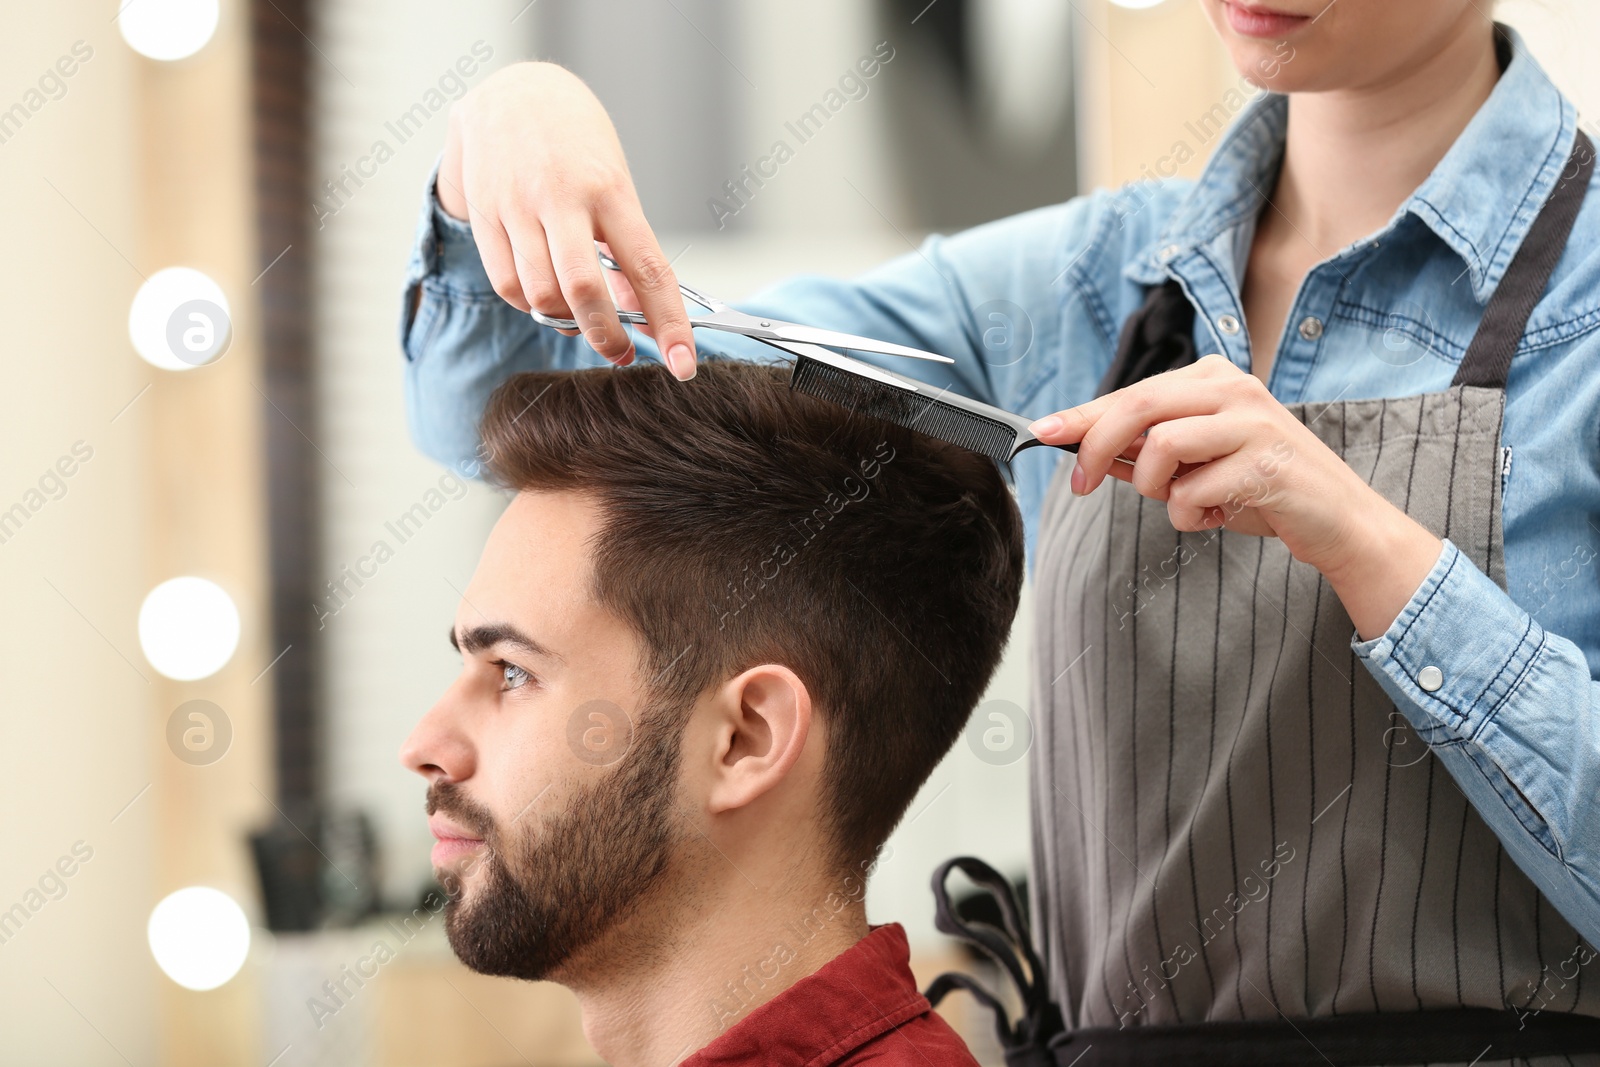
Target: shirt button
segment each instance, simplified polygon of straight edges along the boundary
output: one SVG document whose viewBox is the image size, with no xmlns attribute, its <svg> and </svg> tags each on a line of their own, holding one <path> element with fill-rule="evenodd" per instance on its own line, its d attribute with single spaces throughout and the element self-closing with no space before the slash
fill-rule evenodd
<svg viewBox="0 0 1600 1067">
<path fill-rule="evenodd" d="M 1180 247 L 1174 244 L 1168 245 L 1162 248 L 1159 254 L 1162 261 L 1169 261 L 1175 257 L 1180 251 Z"/>
<path fill-rule="evenodd" d="M 1308 316 L 1300 322 L 1298 329 L 1300 336 L 1307 340 L 1315 340 L 1323 334 L 1323 323 L 1318 317 Z"/>
<path fill-rule="evenodd" d="M 1233 335 L 1238 333 L 1241 327 L 1239 320 L 1234 316 L 1230 314 L 1224 314 L 1217 319 L 1216 323 L 1219 329 L 1224 333 L 1229 335 Z"/>
<path fill-rule="evenodd" d="M 1435 666 L 1429 665 L 1420 670 L 1417 680 L 1419 685 L 1423 690 L 1431 693 L 1436 691 L 1443 685 L 1443 678 L 1442 671 Z"/>
</svg>

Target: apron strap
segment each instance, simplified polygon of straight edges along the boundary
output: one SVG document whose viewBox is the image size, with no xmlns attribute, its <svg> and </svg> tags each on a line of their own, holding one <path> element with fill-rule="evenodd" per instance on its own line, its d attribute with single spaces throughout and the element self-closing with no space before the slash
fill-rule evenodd
<svg viewBox="0 0 1600 1067">
<path fill-rule="evenodd" d="M 1530 228 L 1496 288 L 1451 385 L 1504 388 L 1512 360 L 1532 311 L 1538 302 L 1563 251 L 1586 194 L 1595 163 L 1595 148 L 1588 136 L 1580 128 L 1561 177 Z"/>
<path fill-rule="evenodd" d="M 1023 1016 L 1013 1025 L 1003 1004 L 968 975 L 948 972 L 937 977 L 923 994 L 935 1007 L 948 993 L 958 988 L 970 992 L 994 1014 L 997 1038 L 1005 1052 L 1007 1067 L 1051 1067 L 1054 1061 L 1048 1050 L 1049 1042 L 1064 1030 L 1059 1008 L 1050 1000 L 1043 968 L 1033 948 L 1028 925 L 1009 880 L 984 862 L 972 857 L 956 857 L 938 866 L 932 878 L 932 888 L 936 903 L 935 924 L 940 931 L 979 949 L 1006 973 L 1022 997 Z M 951 870 L 958 868 L 994 901 L 1001 917 L 1001 927 L 962 918 L 953 903 L 946 884 Z"/>
</svg>

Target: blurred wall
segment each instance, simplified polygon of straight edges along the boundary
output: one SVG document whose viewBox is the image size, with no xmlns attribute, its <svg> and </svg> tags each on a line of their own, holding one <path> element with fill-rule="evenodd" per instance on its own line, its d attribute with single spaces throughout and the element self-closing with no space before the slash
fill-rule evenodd
<svg viewBox="0 0 1600 1067">
<path fill-rule="evenodd" d="M 703 203 L 740 165 L 734 156 L 749 78 L 732 58 L 742 17 L 737 0 L 675 0 L 670 4 L 640 0 L 592 0 L 588 3 L 543 2 L 530 12 L 528 20 L 540 57 L 557 62 L 582 78 L 596 94 L 617 127 L 646 216 L 656 228 L 670 230 L 705 229 L 712 221 Z"/>
<path fill-rule="evenodd" d="M 0 788 L 6 840 L 0 876 L 0 1061 L 20 1063 L 243 1063 L 255 1029 L 250 975 L 210 994 L 191 993 L 161 977 L 146 945 L 146 921 L 158 899 L 188 884 L 215 885 L 255 912 L 254 881 L 242 841 L 273 788 L 263 759 L 270 685 L 263 621 L 263 534 L 252 278 L 247 39 L 241 5 L 228 2 L 209 48 L 184 63 L 162 64 L 137 57 L 120 38 L 113 5 L 52 5 L 7 11 L 0 177 L 10 247 L 0 288 L 8 334 L 0 391 L 0 600 L 11 609 L 0 649 L 0 675 L 7 681 L 0 724 L 14 758 Z M 157 270 L 180 265 L 201 269 L 223 286 L 233 308 L 233 343 L 218 364 L 181 373 L 158 370 L 133 355 L 128 336 L 128 308 L 138 286 Z M 201 682 L 170 682 L 144 660 L 137 634 L 138 607 L 152 586 L 182 574 L 210 578 L 230 593 L 242 616 L 243 637 L 229 664 Z M 186 763 L 168 746 L 168 718 L 181 703 L 199 697 L 215 702 L 232 724 L 232 742 L 210 766 Z"/>
<path fill-rule="evenodd" d="M 0 650 L 0 723 L 11 764 L 0 780 L 0 811 L 4 811 L 4 855 L 0 862 L 0 910 L 18 904 L 80 840 L 93 854 L 52 901 L 0 944 L 0 1059 L 8 1063 L 120 1063 L 96 1027 L 136 1062 L 152 1062 L 157 1045 L 156 990 L 143 976 L 143 928 L 153 870 L 154 828 L 145 802 L 110 821 L 149 781 L 154 753 L 148 728 L 155 703 L 130 612 L 144 591 L 146 502 L 151 480 L 147 434 L 134 413 L 112 421 L 151 376 L 127 350 L 124 316 L 140 275 L 123 257 L 139 255 L 137 164 L 137 114 L 132 96 L 135 62 L 104 17 L 86 17 L 64 4 L 10 11 L 0 45 L 7 97 L 18 96 L 80 40 L 94 51 L 69 81 L 67 90 L 0 145 L 0 195 L 11 252 L 0 265 L 0 293 L 8 334 L 0 367 L 0 507 L 12 508 L 79 442 L 93 453 L 65 483 L 66 493 L 36 511 L 0 545 L 0 602 L 8 606 Z"/>
</svg>

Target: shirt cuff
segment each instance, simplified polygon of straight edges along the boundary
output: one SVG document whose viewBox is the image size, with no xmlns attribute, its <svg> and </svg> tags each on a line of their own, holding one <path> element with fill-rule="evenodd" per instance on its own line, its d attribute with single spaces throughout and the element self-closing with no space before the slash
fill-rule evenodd
<svg viewBox="0 0 1600 1067">
<path fill-rule="evenodd" d="M 413 250 L 407 269 L 406 285 L 409 290 L 427 280 L 453 293 L 477 296 L 495 296 L 474 240 L 470 223 L 453 217 L 443 210 L 437 199 L 436 184 L 441 160 L 436 160 L 427 178 L 423 206 L 417 224 Z"/>
<path fill-rule="evenodd" d="M 1385 633 L 1369 641 L 1352 640 L 1352 648 L 1428 743 L 1447 738 L 1472 739 L 1491 721 L 1531 666 L 1545 639 L 1544 630 L 1450 541 L 1445 540 L 1439 557 L 1427 577 Z"/>
</svg>

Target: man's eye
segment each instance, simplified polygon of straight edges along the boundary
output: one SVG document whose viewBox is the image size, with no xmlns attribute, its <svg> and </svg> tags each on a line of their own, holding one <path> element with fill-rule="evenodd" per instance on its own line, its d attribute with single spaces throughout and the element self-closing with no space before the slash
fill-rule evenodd
<svg viewBox="0 0 1600 1067">
<path fill-rule="evenodd" d="M 504 685 L 502 691 L 519 688 L 531 679 L 531 675 L 522 668 L 512 663 L 502 661 L 497 664 L 502 670 Z"/>
</svg>

